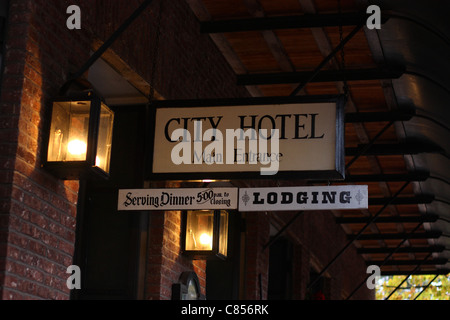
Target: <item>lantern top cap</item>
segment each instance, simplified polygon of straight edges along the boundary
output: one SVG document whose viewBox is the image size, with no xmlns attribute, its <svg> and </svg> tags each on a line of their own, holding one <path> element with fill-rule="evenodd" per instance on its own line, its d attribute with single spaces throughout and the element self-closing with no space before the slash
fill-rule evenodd
<svg viewBox="0 0 450 320">
<path fill-rule="evenodd" d="M 106 104 L 103 95 L 98 92 L 95 88 L 87 79 L 83 77 L 78 77 L 80 78 L 70 80 L 63 85 L 59 91 L 54 101 L 84 100 L 84 101 L 89 100 L 93 101 L 96 100 L 100 100 L 104 104 Z"/>
<path fill-rule="evenodd" d="M 89 101 L 98 100 L 103 103 L 105 104 L 103 97 L 94 90 L 91 89 L 87 90 L 74 92 L 71 92 L 61 96 L 56 97 L 54 100 L 55 102 L 60 101 Z"/>
</svg>

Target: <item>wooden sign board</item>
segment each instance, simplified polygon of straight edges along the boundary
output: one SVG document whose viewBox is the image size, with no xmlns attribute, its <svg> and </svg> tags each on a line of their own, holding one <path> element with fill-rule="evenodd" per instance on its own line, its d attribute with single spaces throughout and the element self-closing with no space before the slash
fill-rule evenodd
<svg viewBox="0 0 450 320">
<path fill-rule="evenodd" d="M 239 191 L 239 211 L 243 212 L 252 211 L 289 211 L 312 210 L 331 210 L 354 209 L 361 209 L 368 208 L 368 185 L 347 185 L 345 186 L 319 186 L 297 187 L 261 188 L 241 188 Z"/>
<path fill-rule="evenodd" d="M 155 101 L 153 149 L 150 179 L 173 179 L 182 180 L 201 179 L 284 178 L 332 180 L 345 179 L 344 158 L 344 99 L 340 96 L 309 96 L 307 97 L 280 97 L 241 99 L 161 101 Z M 257 132 L 244 136 L 231 138 L 227 133 L 241 130 L 247 133 L 253 129 Z M 276 139 L 271 139 L 271 132 L 277 133 Z M 270 175 L 264 175 L 262 170 L 271 171 Z M 265 147 L 261 142 L 268 143 Z M 244 145 L 238 145 L 243 140 Z M 278 144 L 275 149 L 275 140 Z"/>
<path fill-rule="evenodd" d="M 123 189 L 119 190 L 118 201 L 118 210 L 121 211 L 174 210 L 189 210 L 212 209 L 237 209 L 237 202 L 238 188 L 169 188 L 167 189 Z"/>
</svg>

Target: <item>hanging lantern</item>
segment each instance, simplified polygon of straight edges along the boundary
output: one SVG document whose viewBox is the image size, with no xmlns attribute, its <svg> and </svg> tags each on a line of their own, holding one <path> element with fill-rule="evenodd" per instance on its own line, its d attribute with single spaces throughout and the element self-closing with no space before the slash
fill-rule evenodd
<svg viewBox="0 0 450 320">
<path fill-rule="evenodd" d="M 204 259 L 219 258 L 224 259 L 227 257 L 228 243 L 228 212 L 224 210 L 197 210 L 193 211 L 187 211 L 184 216 L 182 237 L 183 243 L 183 253 L 195 259 Z"/>
<path fill-rule="evenodd" d="M 57 177 L 67 180 L 86 179 L 97 177 L 109 178 L 112 137 L 114 114 L 92 90 L 84 93 L 55 100 L 53 106 L 46 162 L 44 166 Z"/>
</svg>

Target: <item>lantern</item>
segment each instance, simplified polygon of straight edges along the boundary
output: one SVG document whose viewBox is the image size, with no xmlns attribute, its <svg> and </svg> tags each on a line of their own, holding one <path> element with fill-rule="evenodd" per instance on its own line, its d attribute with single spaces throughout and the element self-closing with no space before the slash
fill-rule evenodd
<svg viewBox="0 0 450 320">
<path fill-rule="evenodd" d="M 224 210 L 195 210 L 185 212 L 183 223 L 183 232 L 182 236 L 183 242 L 183 253 L 195 259 L 204 259 L 219 258 L 224 259 L 227 257 L 228 243 L 228 212 Z"/>
<path fill-rule="evenodd" d="M 112 134 L 113 128 L 114 114 L 92 90 L 77 95 L 55 100 L 53 104 L 46 163 L 45 167 L 56 176 L 66 180 L 85 179 L 96 177 L 108 178 L 110 169 Z"/>
</svg>

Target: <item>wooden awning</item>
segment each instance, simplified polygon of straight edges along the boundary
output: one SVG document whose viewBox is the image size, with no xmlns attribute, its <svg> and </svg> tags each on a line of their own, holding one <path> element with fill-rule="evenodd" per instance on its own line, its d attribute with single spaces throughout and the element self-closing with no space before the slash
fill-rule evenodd
<svg viewBox="0 0 450 320">
<path fill-rule="evenodd" d="M 390 7 L 381 7 L 382 29 L 368 29 L 365 24 L 368 16 L 366 1 L 350 0 L 341 2 L 332 0 L 188 0 L 189 5 L 200 22 L 200 31 L 210 36 L 236 74 L 236 83 L 246 87 L 252 97 L 302 95 L 343 94 L 348 87 L 348 100 L 346 106 L 345 144 L 347 168 L 346 181 L 330 183 L 368 184 L 370 200 L 368 210 L 332 212 L 368 264 L 379 264 L 383 274 L 408 274 L 416 268 L 415 273 L 444 274 L 449 273 L 450 241 L 450 131 L 450 110 L 448 103 L 450 92 L 449 27 L 444 9 L 427 2 L 416 0 L 391 1 Z M 338 45 L 344 41 L 343 50 Z"/>
</svg>

